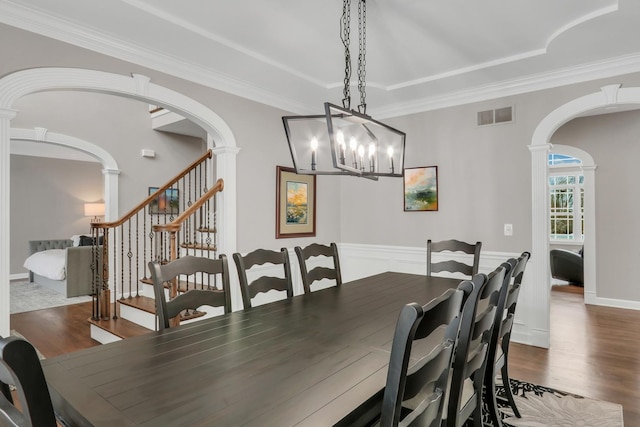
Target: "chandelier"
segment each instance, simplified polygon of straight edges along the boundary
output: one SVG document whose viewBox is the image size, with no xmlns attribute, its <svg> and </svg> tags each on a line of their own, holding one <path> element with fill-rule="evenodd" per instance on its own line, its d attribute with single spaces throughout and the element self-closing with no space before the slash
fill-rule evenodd
<svg viewBox="0 0 640 427">
<path fill-rule="evenodd" d="M 356 111 L 351 109 L 350 85 L 351 81 L 350 32 L 350 20 L 351 0 L 343 0 L 343 11 L 340 24 L 340 37 L 344 48 L 345 70 L 342 106 L 326 102 L 324 106 L 324 114 L 300 116 L 288 116 L 282 117 L 286 135 L 296 173 L 320 175 L 348 175 L 364 177 L 376 180 L 381 176 L 403 177 L 404 153 L 406 134 L 374 119 L 366 113 L 366 0 L 358 0 L 358 27 L 359 49 L 357 64 L 358 87 L 360 102 Z"/>
</svg>

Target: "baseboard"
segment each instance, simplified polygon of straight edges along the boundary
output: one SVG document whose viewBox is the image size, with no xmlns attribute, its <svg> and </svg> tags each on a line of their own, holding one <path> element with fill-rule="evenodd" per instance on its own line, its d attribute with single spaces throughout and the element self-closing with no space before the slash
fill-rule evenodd
<svg viewBox="0 0 640 427">
<path fill-rule="evenodd" d="M 9 275 L 9 279 L 10 281 L 15 280 L 26 280 L 29 278 L 29 274 L 27 273 L 17 273 L 19 274 L 15 274 Z"/>
<path fill-rule="evenodd" d="M 584 292 L 584 298 L 585 304 L 625 309 L 640 310 L 640 301 L 625 300 L 599 297 L 593 292 Z"/>
</svg>

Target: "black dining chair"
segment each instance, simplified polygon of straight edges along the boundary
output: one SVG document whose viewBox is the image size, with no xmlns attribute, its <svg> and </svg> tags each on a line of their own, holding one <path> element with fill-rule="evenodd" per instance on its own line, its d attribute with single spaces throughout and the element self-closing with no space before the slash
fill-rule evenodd
<svg viewBox="0 0 640 427">
<path fill-rule="evenodd" d="M 17 426 L 50 427 L 56 427 L 56 418 L 46 381 L 39 358 L 34 347 L 28 342 L 21 338 L 11 336 L 0 340 L 0 383 L 4 384 L 3 390 L 0 394 L 0 425 Z M 11 392 L 4 387 L 10 385 L 15 386 L 16 403 L 11 396 Z"/>
<path fill-rule="evenodd" d="M 459 336 L 452 366 L 451 382 L 446 414 L 446 427 L 461 427 L 470 420 L 474 427 L 482 427 L 483 389 L 489 343 L 492 331 L 495 324 L 495 315 L 501 292 L 505 294 L 508 283 L 505 277 L 510 267 L 509 263 L 504 263 L 487 276 L 483 274 L 477 274 L 471 280 L 474 288 L 463 309 Z"/>
<path fill-rule="evenodd" d="M 324 279 L 328 279 L 335 280 L 336 286 L 342 285 L 342 279 L 338 251 L 337 246 L 334 242 L 329 245 L 323 245 L 314 243 L 304 248 L 297 246 L 295 248 L 300 268 L 304 290 L 305 293 L 310 293 L 312 284 L 316 281 Z M 331 258 L 333 263 L 333 267 L 320 266 L 316 266 L 310 269 L 308 264 L 309 260 L 316 257 L 324 257 Z"/>
<path fill-rule="evenodd" d="M 427 242 L 427 276 L 432 276 L 432 273 L 447 272 L 454 273 L 459 272 L 470 278 L 478 273 L 479 267 L 480 255 L 482 243 L 478 241 L 474 244 L 467 243 L 457 240 L 450 240 L 434 242 L 429 239 Z M 473 261 L 471 265 L 455 260 L 448 260 L 437 262 L 432 262 L 432 257 L 433 253 L 442 253 L 440 252 L 452 253 L 457 252 L 461 252 L 469 255 L 473 255 Z"/>
<path fill-rule="evenodd" d="M 233 256 L 236 266 L 240 283 L 244 309 L 248 309 L 252 307 L 252 299 L 256 297 L 259 293 L 264 293 L 273 290 L 286 292 L 286 298 L 291 298 L 293 295 L 293 290 L 288 252 L 286 248 L 283 248 L 279 251 L 274 251 L 262 249 L 258 249 L 249 253 L 244 256 L 238 253 L 234 253 Z M 249 282 L 246 272 L 250 270 L 255 266 L 259 266 L 265 264 L 282 265 L 283 269 L 283 277 L 267 276 L 261 276 Z"/>
<path fill-rule="evenodd" d="M 468 282 L 463 284 L 457 289 L 451 289 L 424 306 L 414 303 L 407 304 L 402 310 L 397 321 L 394 335 L 383 398 L 380 422 L 380 427 L 411 426 L 424 426 L 435 427 L 439 426 L 444 408 L 452 357 L 459 329 L 462 307 L 465 299 L 472 291 L 472 285 Z M 413 344 L 418 341 L 422 341 L 429 344 L 426 354 L 409 367 Z M 440 335 L 443 327 L 444 335 Z"/>
<path fill-rule="evenodd" d="M 521 416 L 514 399 L 510 384 L 510 378 L 508 370 L 508 357 L 511 334 L 513 326 L 518 297 L 525 269 L 530 256 L 530 252 L 523 252 L 517 260 L 511 258 L 508 262 L 513 266 L 510 276 L 511 282 L 505 295 L 505 301 L 502 305 L 502 311 L 497 313 L 496 324 L 492 340 L 493 347 L 490 351 L 485 376 L 486 403 L 489 415 L 494 426 L 502 426 L 501 418 L 499 414 L 495 391 L 496 387 L 495 377 L 500 373 L 501 380 L 504 388 L 506 400 L 516 417 L 520 418 Z"/>
<path fill-rule="evenodd" d="M 226 255 L 221 254 L 218 259 L 192 256 L 185 256 L 165 264 L 153 261 L 148 264 L 153 282 L 156 305 L 156 313 L 158 317 L 159 330 L 163 330 L 172 326 L 170 319 L 177 318 L 179 323 L 179 315 L 186 310 L 196 310 L 203 306 L 222 307 L 225 313 L 231 313 L 231 300 L 228 264 Z M 179 282 L 182 276 L 193 276 L 193 288 L 185 291 L 168 301 L 165 294 L 165 284 L 169 284 L 175 280 Z"/>
</svg>

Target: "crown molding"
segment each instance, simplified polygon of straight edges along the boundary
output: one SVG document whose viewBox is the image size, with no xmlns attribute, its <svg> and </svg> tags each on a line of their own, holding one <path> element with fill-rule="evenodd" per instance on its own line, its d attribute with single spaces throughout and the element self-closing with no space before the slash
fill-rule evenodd
<svg viewBox="0 0 640 427">
<path fill-rule="evenodd" d="M 303 111 L 310 113 L 304 105 L 258 87 L 246 81 L 235 78 L 216 71 L 185 62 L 179 59 L 161 52 L 148 49 L 142 49 L 137 45 L 118 38 L 84 28 L 74 22 L 65 20 L 45 14 L 37 10 L 0 0 L 0 22 L 12 26 L 96 52 L 171 75 L 258 102 L 288 111 Z"/>
<path fill-rule="evenodd" d="M 304 102 L 263 89 L 247 81 L 183 61 L 158 51 L 143 49 L 132 43 L 81 27 L 77 23 L 50 16 L 37 10 L 3 0 L 0 4 L 0 22 L 106 55 L 254 101 L 297 114 L 312 114 L 313 110 Z M 377 108 L 370 106 L 370 113 L 381 119 L 413 114 L 541 90 L 640 71 L 640 54 L 621 57 L 495 83 L 443 94 L 381 105 Z M 427 84 L 434 79 L 427 78 L 385 87 L 372 82 L 368 85 L 389 93 L 408 85 L 419 87 Z M 610 13 L 614 8 L 601 9 L 598 14 Z M 526 54 L 533 57 L 541 52 L 533 51 Z M 278 67 L 287 73 L 291 70 Z"/>
<path fill-rule="evenodd" d="M 633 73 L 640 71 L 640 54 L 634 54 L 602 61 L 590 63 L 551 72 L 537 74 L 521 78 L 509 80 L 456 92 L 451 92 L 432 97 L 426 97 L 410 102 L 404 102 L 400 104 L 391 104 L 385 107 L 371 109 L 372 114 L 379 118 L 390 118 L 489 100 L 579 83 Z"/>
</svg>

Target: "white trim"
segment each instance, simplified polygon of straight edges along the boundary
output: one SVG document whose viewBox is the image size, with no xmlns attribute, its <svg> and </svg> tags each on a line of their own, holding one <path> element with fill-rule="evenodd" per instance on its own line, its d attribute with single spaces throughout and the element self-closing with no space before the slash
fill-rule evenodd
<svg viewBox="0 0 640 427">
<path fill-rule="evenodd" d="M 550 280 L 548 255 L 549 251 L 548 224 L 546 220 L 548 213 L 547 187 L 548 177 L 548 164 L 545 160 L 551 146 L 549 142 L 556 130 L 569 121 L 588 112 L 618 105 L 640 104 L 640 87 L 622 88 L 619 83 L 602 87 L 600 91 L 575 99 L 559 107 L 546 116 L 535 129 L 530 147 L 532 158 L 532 259 L 540 260 L 531 271 L 531 277 L 538 291 L 531 304 L 538 313 L 536 320 L 538 327 L 548 346 L 549 340 L 550 309 L 549 304 Z M 596 239 L 595 216 L 595 165 L 583 164 L 585 195 L 585 269 L 584 273 L 585 285 L 585 303 L 600 304 L 615 300 L 610 300 L 597 297 L 596 276 Z M 587 221 L 587 214 L 591 220 Z"/>
<path fill-rule="evenodd" d="M 118 196 L 119 192 L 118 179 L 120 172 L 118 164 L 114 157 L 108 152 L 99 146 L 84 140 L 67 135 L 50 132 L 44 128 L 37 127 L 32 129 L 11 128 L 10 133 L 12 142 L 26 141 L 53 144 L 80 151 L 89 155 L 100 162 L 103 167 L 103 196 L 105 204 L 105 221 L 112 221 L 118 218 Z"/>
<path fill-rule="evenodd" d="M 10 225 L 9 211 L 10 201 L 10 120 L 17 114 L 12 108 L 16 101 L 26 95 L 43 91 L 70 90 L 103 93 L 134 99 L 171 110 L 201 126 L 208 134 L 207 142 L 208 148 L 221 147 L 235 148 L 236 144 L 233 132 L 223 119 L 206 106 L 173 90 L 152 83 L 148 77 L 136 74 L 131 77 L 105 72 L 85 69 L 51 67 L 21 70 L 0 78 L 0 206 L 8 207 L 0 210 L 0 235 L 9 235 Z M 220 228 L 220 251 L 224 253 L 234 253 L 236 248 L 236 225 L 235 221 L 236 205 L 236 150 L 229 150 L 217 164 L 217 175 L 225 180 L 225 190 L 220 194 L 219 218 L 230 221 Z M 9 271 L 10 249 L 8 239 L 4 239 L 0 245 L 0 335 L 8 336 L 10 328 L 9 319 L 9 287 L 4 285 L 9 282 Z M 115 190 L 111 185 L 105 197 L 112 195 Z M 105 170 L 105 174 L 111 176 L 111 170 Z"/>
<path fill-rule="evenodd" d="M 593 293 L 589 293 L 585 290 L 584 297 L 585 295 L 585 303 L 588 299 L 590 304 L 603 306 L 608 307 L 625 309 L 640 310 L 640 301 L 634 301 L 617 299 L 609 298 L 598 297 Z"/>
<path fill-rule="evenodd" d="M 27 273 L 20 273 L 16 274 L 13 274 L 9 276 L 9 280 L 11 281 L 16 280 L 24 280 L 29 278 L 29 274 Z"/>
</svg>

